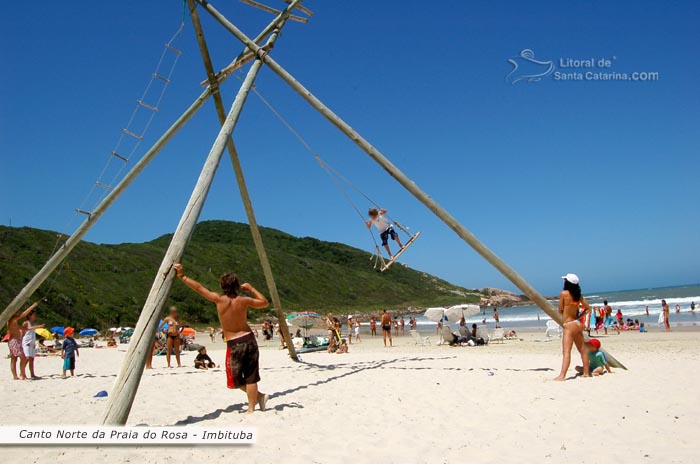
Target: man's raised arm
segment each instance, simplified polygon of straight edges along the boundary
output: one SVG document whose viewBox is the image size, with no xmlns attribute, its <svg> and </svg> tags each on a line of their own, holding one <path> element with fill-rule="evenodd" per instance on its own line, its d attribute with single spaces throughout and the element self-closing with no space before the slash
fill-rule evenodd
<svg viewBox="0 0 700 464">
<path fill-rule="evenodd" d="M 172 266 L 176 272 L 177 277 L 186 285 L 194 291 L 209 301 L 215 303 L 219 301 L 221 297 L 218 293 L 211 291 L 195 280 L 188 277 L 184 274 L 184 269 L 181 263 L 177 263 Z"/>
<path fill-rule="evenodd" d="M 33 310 L 38 306 L 39 302 L 38 300 L 31 305 L 23 312 L 21 314 L 19 318 L 20 319 L 24 318 Z"/>
<path fill-rule="evenodd" d="M 247 306 L 254 309 L 262 309 L 268 306 L 269 303 L 266 297 L 251 285 L 249 283 L 245 283 L 241 285 L 240 289 L 245 292 L 249 293 L 253 295 L 253 297 L 247 297 Z"/>
</svg>

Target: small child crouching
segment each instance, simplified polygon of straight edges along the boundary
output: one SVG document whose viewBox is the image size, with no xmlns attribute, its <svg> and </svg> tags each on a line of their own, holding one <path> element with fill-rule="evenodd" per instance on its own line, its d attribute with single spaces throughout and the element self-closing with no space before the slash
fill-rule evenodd
<svg viewBox="0 0 700 464">
<path fill-rule="evenodd" d="M 208 355 L 204 346 L 199 349 L 199 353 L 196 357 L 194 363 L 194 367 L 197 369 L 202 369 L 206 370 L 210 368 L 216 368 L 215 364 Z"/>
<path fill-rule="evenodd" d="M 584 344 L 589 360 L 590 373 L 594 376 L 599 376 L 605 373 L 612 373 L 611 368 L 603 351 L 601 351 L 601 342 L 597 339 L 591 338 Z M 583 366 L 576 366 L 576 370 L 579 375 L 583 375 Z"/>
</svg>

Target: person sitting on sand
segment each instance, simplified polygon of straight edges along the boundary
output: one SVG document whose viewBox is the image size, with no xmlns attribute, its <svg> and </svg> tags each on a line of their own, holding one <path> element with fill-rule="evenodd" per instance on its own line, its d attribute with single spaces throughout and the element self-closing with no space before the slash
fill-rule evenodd
<svg viewBox="0 0 700 464">
<path fill-rule="evenodd" d="M 388 242 L 389 237 L 398 243 L 398 245 L 402 250 L 404 247 L 398 235 L 394 230 L 392 225 L 386 217 L 387 211 L 384 209 L 377 210 L 376 208 L 371 208 L 368 213 L 369 217 L 369 221 L 364 222 L 369 230 L 373 224 L 374 224 L 379 232 L 382 243 L 388 254 L 390 259 L 393 258 Z"/>
<path fill-rule="evenodd" d="M 341 343 L 339 348 L 337 349 L 336 354 L 345 354 L 349 353 L 349 350 L 347 341 L 344 338 Z"/>
<path fill-rule="evenodd" d="M 616 331 L 619 336 L 621 332 L 621 326 L 619 325 L 617 320 L 616 320 L 613 322 L 612 329 Z"/>
<path fill-rule="evenodd" d="M 169 308 L 169 315 L 163 319 L 163 323 L 161 324 L 161 328 L 167 324 L 166 338 L 166 355 L 167 367 L 171 369 L 171 355 L 174 350 L 175 353 L 176 361 L 178 367 L 181 367 L 180 354 L 180 347 L 181 343 L 180 336 L 180 332 L 181 322 L 178 316 L 177 309 L 174 305 Z"/>
<path fill-rule="evenodd" d="M 604 353 L 601 349 L 601 342 L 597 339 L 593 338 L 584 343 L 589 363 L 589 367 L 590 373 L 594 376 L 599 376 L 604 374 L 605 372 L 612 373 L 611 368 Z M 579 375 L 583 375 L 584 371 L 584 367 L 580 366 L 576 366 L 575 369 Z"/>
<path fill-rule="evenodd" d="M 206 370 L 212 368 L 216 368 L 216 365 L 211 359 L 208 355 L 205 347 L 202 347 L 198 350 L 199 352 L 194 361 L 194 367 L 197 369 L 201 369 Z"/>
<path fill-rule="evenodd" d="M 457 341 L 459 344 L 463 344 L 467 343 L 472 339 L 471 332 L 467 326 L 466 321 L 464 317 L 460 319 L 458 331 L 459 331 L 459 336 Z"/>
<path fill-rule="evenodd" d="M 639 332 L 642 333 L 646 333 L 647 331 L 647 327 L 646 329 L 645 323 L 641 322 L 639 326 Z"/>
<path fill-rule="evenodd" d="M 589 361 L 583 346 L 583 334 L 584 326 L 579 319 L 587 314 L 591 310 L 590 306 L 586 300 L 582 295 L 578 276 L 574 274 L 568 274 L 563 277 L 564 281 L 564 288 L 560 293 L 558 311 L 562 315 L 563 323 L 562 350 L 563 354 L 562 365 L 560 373 L 554 380 L 559 381 L 564 381 L 571 362 L 571 351 L 574 344 L 581 355 L 583 366 L 582 376 L 586 377 L 590 377 Z M 580 307 L 584 309 L 582 313 L 578 312 Z"/>
<path fill-rule="evenodd" d="M 115 338 L 111 336 L 107 343 L 107 347 L 115 348 L 117 347 L 117 343 Z"/>
<path fill-rule="evenodd" d="M 27 359 L 25 356 L 22 345 L 23 331 L 19 321 L 24 318 L 38 306 L 39 302 L 37 301 L 27 308 L 24 312 L 15 314 L 11 316 L 7 324 L 8 333 L 10 337 L 8 343 L 10 354 L 10 366 L 12 375 L 14 380 L 26 380 L 26 367 Z M 17 373 L 17 360 L 20 359 L 20 377 Z"/>
<path fill-rule="evenodd" d="M 220 284 L 223 294 L 211 291 L 198 282 L 186 276 L 182 265 L 176 262 L 173 266 L 177 276 L 184 284 L 207 300 L 215 304 L 227 346 L 226 361 L 227 387 L 231 389 L 236 388 L 246 392 L 248 400 L 248 414 L 252 414 L 257 403 L 263 412 L 266 408 L 268 395 L 258 391 L 259 373 L 259 352 L 256 340 L 247 321 L 247 309 L 262 309 L 268 306 L 268 300 L 261 293 L 248 283 L 240 284 L 237 275 L 231 272 L 224 273 L 220 279 Z M 253 296 L 241 296 L 238 292 L 246 292 Z"/>
</svg>

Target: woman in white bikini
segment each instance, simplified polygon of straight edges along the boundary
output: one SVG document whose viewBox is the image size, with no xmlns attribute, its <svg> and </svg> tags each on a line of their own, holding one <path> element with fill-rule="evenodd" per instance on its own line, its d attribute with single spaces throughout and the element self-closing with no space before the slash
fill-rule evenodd
<svg viewBox="0 0 700 464">
<path fill-rule="evenodd" d="M 563 356 L 561 372 L 554 380 L 559 381 L 564 381 L 571 362 L 571 351 L 574 343 L 581 356 L 583 365 L 583 377 L 590 377 L 589 362 L 588 357 L 584 349 L 584 343 L 583 332 L 585 328 L 584 324 L 579 321 L 590 312 L 590 306 L 581 293 L 578 276 L 574 274 L 568 274 L 563 277 L 564 281 L 564 288 L 560 293 L 558 310 L 563 319 L 563 327 L 562 346 Z M 582 307 L 584 312 L 579 312 Z"/>
</svg>

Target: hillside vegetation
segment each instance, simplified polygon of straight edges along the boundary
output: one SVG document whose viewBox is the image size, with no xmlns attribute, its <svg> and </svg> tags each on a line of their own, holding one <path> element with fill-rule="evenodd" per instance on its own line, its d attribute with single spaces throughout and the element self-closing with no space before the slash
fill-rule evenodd
<svg viewBox="0 0 700 464">
<path fill-rule="evenodd" d="M 430 275 L 397 264 L 383 275 L 373 269 L 367 252 L 338 243 L 330 243 L 311 238 L 298 238 L 278 230 L 261 228 L 285 311 L 307 310 L 330 311 L 338 313 L 374 311 L 383 308 L 425 307 L 479 301 L 481 293 L 467 290 Z M 134 325 L 172 235 L 166 235 L 149 242 L 112 245 L 83 242 L 77 246 L 61 268 L 43 284 L 35 296 L 46 297 L 48 301 L 41 305 L 40 322 L 102 329 L 113 326 Z M 248 225 L 223 221 L 209 221 L 198 224 L 183 261 L 187 274 L 213 289 L 218 289 L 218 278 L 222 272 L 230 270 L 238 272 L 241 280 L 249 282 L 268 295 L 264 278 L 252 241 Z M 27 228 L 0 227 L 0 305 L 4 308 L 44 263 L 56 244 L 56 232 Z M 188 324 L 206 324 L 216 322 L 215 308 L 176 281 L 170 301 L 179 307 Z M 269 310 L 250 315 L 254 318 L 270 314 Z"/>
</svg>

